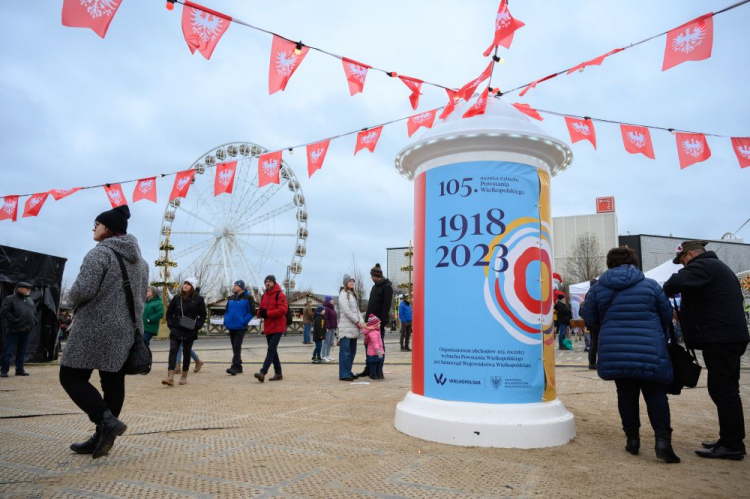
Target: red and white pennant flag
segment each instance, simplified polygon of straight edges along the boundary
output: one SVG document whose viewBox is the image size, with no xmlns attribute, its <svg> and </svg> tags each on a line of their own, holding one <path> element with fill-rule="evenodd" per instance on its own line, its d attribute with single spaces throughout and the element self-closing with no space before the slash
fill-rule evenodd
<svg viewBox="0 0 750 499">
<path fill-rule="evenodd" d="M 15 195 L 5 196 L 3 199 L 3 203 L 0 207 L 0 220 L 10 220 L 14 222 L 17 220 L 18 204 L 18 200 L 19 196 Z"/>
<path fill-rule="evenodd" d="M 492 75 L 492 71 L 493 62 L 490 62 L 486 69 L 475 79 L 461 87 L 458 92 L 459 97 L 467 101 L 468 102 L 472 97 L 478 86 Z"/>
<path fill-rule="evenodd" d="M 187 194 L 196 172 L 195 168 L 179 172 L 178 172 L 175 177 L 173 188 L 170 194 L 169 201 L 179 198 L 185 198 Z"/>
<path fill-rule="evenodd" d="M 53 189 L 49 192 L 55 200 L 58 201 L 68 196 L 69 196 L 78 191 L 82 188 L 66 188 L 64 189 Z"/>
<path fill-rule="evenodd" d="M 711 57 L 713 37 L 713 14 L 709 13 L 699 17 L 683 25 L 668 32 L 666 38 L 666 43 L 662 71 L 666 70 L 687 61 L 700 61 Z"/>
<path fill-rule="evenodd" d="M 489 87 L 482 91 L 479 96 L 475 102 L 467 111 L 463 116 L 463 118 L 468 118 L 483 114 L 485 113 L 487 102 Z"/>
<path fill-rule="evenodd" d="M 197 49 L 206 59 L 210 59 L 213 52 L 221 37 L 227 30 L 231 22 L 232 18 L 221 13 L 186 0 L 184 6 L 182 16 L 182 29 L 185 40 L 189 47 L 190 51 L 194 54 Z"/>
<path fill-rule="evenodd" d="M 307 145 L 306 150 L 308 166 L 308 174 L 310 178 L 316 170 L 321 169 L 331 140 L 329 139 L 316 143 Z"/>
<path fill-rule="evenodd" d="M 407 121 L 407 126 L 408 136 L 410 137 L 421 127 L 432 128 L 437 114 L 437 109 L 430 111 L 418 114 L 410 117 Z"/>
<path fill-rule="evenodd" d="M 363 89 L 367 75 L 370 66 L 346 58 L 342 58 L 343 65 L 351 96 L 363 92 Z"/>
<path fill-rule="evenodd" d="M 411 104 L 413 109 L 416 110 L 418 106 L 419 100 L 420 95 L 421 95 L 420 91 L 423 81 L 421 80 L 405 76 L 399 76 L 399 78 L 412 92 L 409 98 Z"/>
<path fill-rule="evenodd" d="M 122 0 L 64 0 L 62 11 L 62 25 L 69 27 L 74 27 L 89 28 L 102 38 L 106 35 L 109 26 L 122 2 Z"/>
<path fill-rule="evenodd" d="M 120 184 L 113 184 L 109 185 L 105 185 L 104 188 L 106 194 L 113 208 L 117 208 L 119 206 L 128 204 L 127 203 L 125 196 Z"/>
<path fill-rule="evenodd" d="M 680 133 L 676 133 L 676 139 L 678 152 L 678 156 L 681 169 L 686 168 L 696 163 L 704 161 L 711 157 L 711 152 L 704 134 Z"/>
<path fill-rule="evenodd" d="M 569 75 L 577 70 L 583 71 L 584 67 L 595 65 L 600 65 L 603 63 L 604 59 L 610 56 L 623 50 L 623 48 L 618 48 L 591 60 L 587 61 L 575 66 L 568 70 L 566 74 Z"/>
<path fill-rule="evenodd" d="M 459 92 L 449 89 L 445 88 L 448 95 L 448 103 L 444 107 L 439 119 L 443 120 L 447 118 L 454 111 L 456 103 L 460 100 Z"/>
<path fill-rule="evenodd" d="M 279 91 L 285 90 L 286 85 L 309 51 L 309 47 L 303 46 L 297 50 L 297 43 L 284 39 L 274 35 L 272 44 L 269 68 L 269 94 L 273 94 Z"/>
<path fill-rule="evenodd" d="M 569 131 L 572 143 L 575 143 L 582 140 L 586 140 L 590 142 L 596 150 L 596 139 L 595 130 L 591 119 L 581 119 L 566 116 L 565 119 L 567 127 Z"/>
<path fill-rule="evenodd" d="M 147 200 L 157 203 L 156 177 L 151 177 L 138 180 L 133 193 L 132 198 L 134 203 L 141 200 Z"/>
<path fill-rule="evenodd" d="M 741 138 L 739 137 L 732 137 L 731 141 L 733 149 L 738 159 L 741 168 L 750 167 L 750 137 Z"/>
<path fill-rule="evenodd" d="M 278 151 L 272 153 L 262 154 L 258 159 L 258 186 L 261 187 L 271 183 L 280 184 L 280 174 L 279 174 L 282 164 L 282 151 Z"/>
<path fill-rule="evenodd" d="M 233 185 L 235 178 L 238 161 L 231 161 L 233 162 L 218 163 L 216 166 L 216 171 L 214 187 L 214 195 L 217 196 L 224 193 L 232 194 L 233 190 Z"/>
<path fill-rule="evenodd" d="M 493 41 L 483 54 L 486 58 L 492 51 L 500 45 L 506 48 L 510 48 L 513 40 L 514 32 L 524 26 L 524 23 L 514 18 L 509 12 L 506 0 L 501 0 L 496 17 L 495 24 L 495 32 Z"/>
<path fill-rule="evenodd" d="M 49 191 L 44 193 L 38 193 L 31 196 L 26 200 L 22 217 L 33 217 L 38 216 L 41 209 L 48 197 Z"/>
<path fill-rule="evenodd" d="M 625 150 L 632 154 L 637 154 L 639 153 L 651 159 L 655 159 L 652 141 L 648 127 L 621 124 L 621 133 Z"/>
<path fill-rule="evenodd" d="M 543 121 L 543 118 L 537 110 L 533 108 L 528 104 L 515 103 L 511 105 L 513 105 L 517 110 L 526 115 L 540 121 Z"/>
<path fill-rule="evenodd" d="M 380 126 L 375 128 L 360 131 L 357 136 L 354 154 L 355 154 L 362 149 L 366 149 L 373 153 L 382 132 L 383 126 Z"/>
</svg>

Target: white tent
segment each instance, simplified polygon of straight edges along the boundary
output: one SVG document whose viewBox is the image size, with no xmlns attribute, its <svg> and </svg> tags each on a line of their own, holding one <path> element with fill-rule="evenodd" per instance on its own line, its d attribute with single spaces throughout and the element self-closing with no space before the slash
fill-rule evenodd
<svg viewBox="0 0 750 499">
<path fill-rule="evenodd" d="M 671 259 L 662 264 L 646 272 L 645 277 L 653 279 L 661 286 L 675 273 L 684 267 L 680 264 L 673 264 Z M 585 281 L 580 283 L 570 285 L 569 289 L 570 299 L 580 302 L 584 300 L 585 296 L 588 291 L 590 286 L 589 281 Z"/>
</svg>

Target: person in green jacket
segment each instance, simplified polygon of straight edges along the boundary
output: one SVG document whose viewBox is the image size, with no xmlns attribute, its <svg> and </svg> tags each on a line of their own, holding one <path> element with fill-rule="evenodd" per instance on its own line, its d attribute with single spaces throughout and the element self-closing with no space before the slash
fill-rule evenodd
<svg viewBox="0 0 750 499">
<path fill-rule="evenodd" d="M 154 336 L 158 335 L 159 330 L 160 320 L 164 315 L 164 310 L 163 303 L 157 288 L 150 286 L 147 290 L 146 297 L 146 301 L 144 305 L 143 318 L 144 331 L 143 334 L 145 343 L 150 346 L 150 341 Z"/>
</svg>

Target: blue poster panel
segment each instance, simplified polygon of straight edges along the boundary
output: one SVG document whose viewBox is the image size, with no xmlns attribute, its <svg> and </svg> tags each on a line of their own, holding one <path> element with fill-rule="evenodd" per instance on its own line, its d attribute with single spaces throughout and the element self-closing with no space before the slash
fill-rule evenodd
<svg viewBox="0 0 750 499">
<path fill-rule="evenodd" d="M 543 229 L 539 209 L 540 186 L 536 168 L 520 163 L 493 161 L 476 161 L 452 164 L 427 171 L 425 192 L 424 295 L 424 396 L 445 400 L 488 403 L 518 403 L 541 402 L 544 389 L 544 377 L 542 357 L 542 321 L 551 303 L 547 290 L 543 292 L 542 279 L 550 274 L 549 247 L 540 236 Z"/>
</svg>

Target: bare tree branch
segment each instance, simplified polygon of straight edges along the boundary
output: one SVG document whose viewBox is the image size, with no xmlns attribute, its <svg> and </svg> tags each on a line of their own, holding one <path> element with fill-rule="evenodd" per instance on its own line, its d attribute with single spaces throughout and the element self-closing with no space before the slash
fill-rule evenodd
<svg viewBox="0 0 750 499">
<path fill-rule="evenodd" d="M 573 283 L 587 281 L 599 277 L 605 270 L 605 258 L 601 253 L 601 249 L 598 239 L 595 234 L 585 233 L 577 238 L 574 244 L 571 252 L 571 256 L 567 258 L 563 266 L 564 276 L 565 281 Z"/>
</svg>

